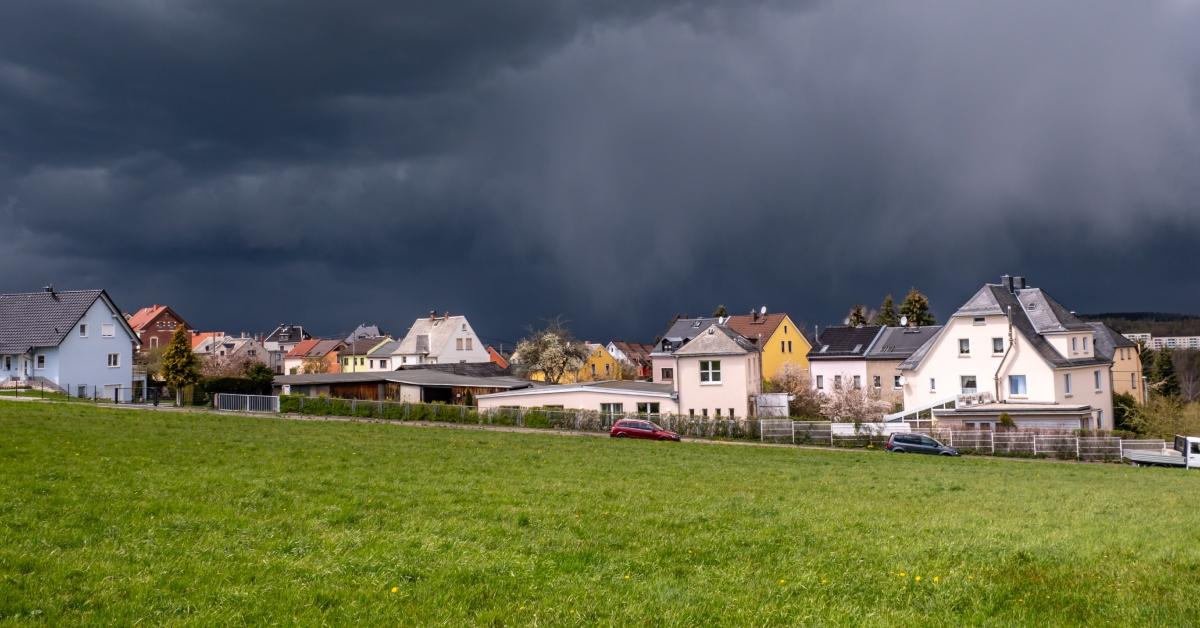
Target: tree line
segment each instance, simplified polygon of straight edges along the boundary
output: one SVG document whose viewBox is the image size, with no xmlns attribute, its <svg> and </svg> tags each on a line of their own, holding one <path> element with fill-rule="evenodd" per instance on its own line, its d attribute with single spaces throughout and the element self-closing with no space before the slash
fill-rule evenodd
<svg viewBox="0 0 1200 628">
<path fill-rule="evenodd" d="M 877 309 L 869 309 L 863 304 L 858 304 L 851 307 L 847 319 L 847 324 L 851 326 L 880 325 L 893 326 L 900 326 L 902 317 L 906 319 L 907 324 L 913 326 L 927 326 L 936 324 L 936 319 L 931 310 L 928 298 L 914 287 L 910 289 L 905 298 L 897 310 L 892 294 L 887 294 Z"/>
</svg>

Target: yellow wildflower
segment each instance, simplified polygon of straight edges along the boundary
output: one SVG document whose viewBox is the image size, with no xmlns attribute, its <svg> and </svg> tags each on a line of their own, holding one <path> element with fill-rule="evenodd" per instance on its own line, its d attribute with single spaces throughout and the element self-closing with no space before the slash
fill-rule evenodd
<svg viewBox="0 0 1200 628">
<path fill-rule="evenodd" d="M 922 578 L 920 575 L 916 575 L 915 577 L 914 575 L 914 581 L 916 582 L 920 582 Z"/>
<path fill-rule="evenodd" d="M 397 593 L 399 589 L 398 590 L 398 586 L 394 586 L 391 588 L 391 592 L 393 593 Z"/>
<path fill-rule="evenodd" d="M 937 583 L 940 581 L 940 577 L 938 576 L 934 576 L 933 578 L 933 582 L 936 583 Z"/>
<path fill-rule="evenodd" d="M 779 582 L 780 585 L 786 584 L 786 580 L 784 579 L 780 579 Z"/>
</svg>

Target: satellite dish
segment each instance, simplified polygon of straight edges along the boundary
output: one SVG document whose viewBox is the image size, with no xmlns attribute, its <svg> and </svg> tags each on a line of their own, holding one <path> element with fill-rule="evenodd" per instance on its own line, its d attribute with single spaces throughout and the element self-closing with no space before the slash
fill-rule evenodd
<svg viewBox="0 0 1200 628">
<path fill-rule="evenodd" d="M 903 326 L 907 326 L 908 324 L 908 320 L 907 316 L 902 316 L 900 319 L 900 325 Z"/>
<path fill-rule="evenodd" d="M 762 305 L 760 309 L 760 314 L 762 315 L 766 315 L 767 311 L 767 309 L 765 305 Z"/>
<path fill-rule="evenodd" d="M 899 376 L 899 382 L 901 386 L 905 385 L 906 381 L 906 377 L 904 376 Z"/>
<path fill-rule="evenodd" d="M 845 325 L 849 325 L 850 319 L 847 317 L 845 317 L 843 323 Z"/>
</svg>

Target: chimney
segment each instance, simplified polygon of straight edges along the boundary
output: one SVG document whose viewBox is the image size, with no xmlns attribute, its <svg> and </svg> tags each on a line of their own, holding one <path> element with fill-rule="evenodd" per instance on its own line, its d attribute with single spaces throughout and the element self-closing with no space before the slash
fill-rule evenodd
<svg viewBox="0 0 1200 628">
<path fill-rule="evenodd" d="M 1001 276 L 1001 285 L 1007 290 L 1011 293 L 1014 289 L 1013 277 L 1006 274 Z"/>
<path fill-rule="evenodd" d="M 758 310 L 753 308 L 750 314 L 751 314 L 752 320 L 753 322 L 757 322 L 758 318 Z"/>
<path fill-rule="evenodd" d="M 44 287 L 44 292 L 50 294 L 54 294 L 53 286 L 51 285 L 47 285 L 45 286 Z"/>
<path fill-rule="evenodd" d="M 434 310 L 430 310 L 429 313 L 429 317 L 431 321 L 435 319 L 436 317 L 436 311 Z"/>
<path fill-rule="evenodd" d="M 448 311 L 446 311 L 444 312 L 444 316 L 443 318 L 447 321 L 450 315 Z"/>
<path fill-rule="evenodd" d="M 1021 276 L 1015 276 L 1013 279 L 1016 289 L 1026 289 L 1027 286 L 1025 277 Z"/>
</svg>

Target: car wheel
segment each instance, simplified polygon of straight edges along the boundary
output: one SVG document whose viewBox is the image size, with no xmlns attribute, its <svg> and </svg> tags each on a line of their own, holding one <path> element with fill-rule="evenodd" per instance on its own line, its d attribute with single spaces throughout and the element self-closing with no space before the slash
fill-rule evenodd
<svg viewBox="0 0 1200 628">
<path fill-rule="evenodd" d="M 904 449 L 900 448 L 895 448 L 889 451 L 891 451 L 891 453 L 906 453 Z"/>
<path fill-rule="evenodd" d="M 622 433 L 618 433 L 614 435 L 613 436 L 613 437 L 618 438 L 626 438 L 627 436 L 626 434 Z"/>
</svg>

